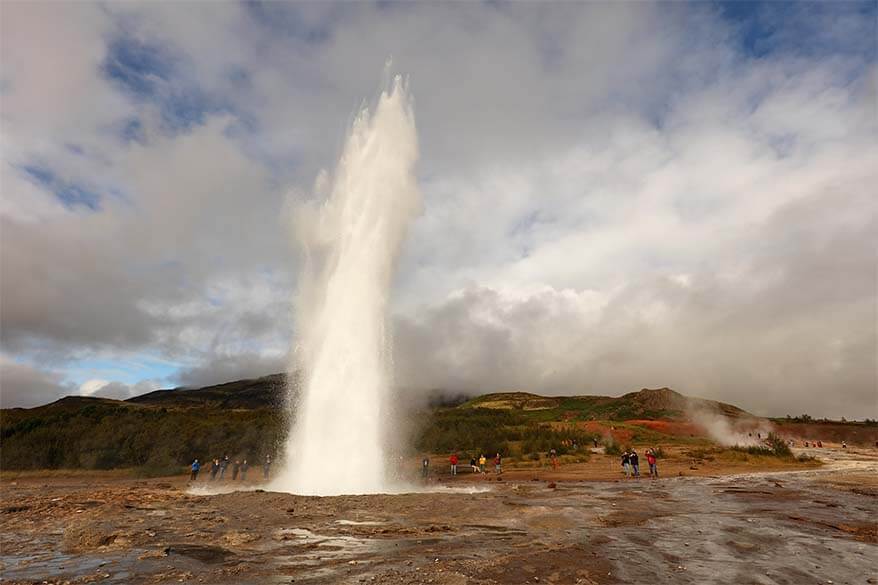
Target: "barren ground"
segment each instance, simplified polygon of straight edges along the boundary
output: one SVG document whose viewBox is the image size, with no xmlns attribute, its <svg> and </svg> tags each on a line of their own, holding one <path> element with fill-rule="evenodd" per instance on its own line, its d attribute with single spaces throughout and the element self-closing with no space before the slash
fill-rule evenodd
<svg viewBox="0 0 878 585">
<path fill-rule="evenodd" d="M 255 490 L 209 495 L 194 494 L 182 479 L 138 480 L 106 474 L 4 474 L 0 507 L 0 571 L 3 583 L 301 583 L 480 584 L 507 583 L 842 584 L 878 583 L 878 450 L 823 449 L 818 454 L 828 461 L 823 467 L 740 473 L 742 468 L 727 464 L 667 462 L 663 479 L 620 480 L 615 458 L 596 456 L 591 462 L 552 471 L 526 470 L 504 473 L 502 481 L 466 475 L 451 483 L 456 491 L 319 498 Z"/>
</svg>

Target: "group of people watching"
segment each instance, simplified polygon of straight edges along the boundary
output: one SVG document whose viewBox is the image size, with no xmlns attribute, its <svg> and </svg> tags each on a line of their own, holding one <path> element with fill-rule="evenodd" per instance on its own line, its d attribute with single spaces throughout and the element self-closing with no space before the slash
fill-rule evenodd
<svg viewBox="0 0 878 585">
<path fill-rule="evenodd" d="M 640 477 L 639 462 L 639 457 L 637 453 L 634 449 L 626 449 L 621 456 L 621 463 L 625 477 Z M 658 478 L 657 463 L 657 457 L 654 450 L 650 449 L 645 452 L 649 469 L 649 474 L 651 478 Z"/>
<path fill-rule="evenodd" d="M 239 480 L 246 481 L 250 465 L 246 459 L 241 460 L 239 459 L 232 461 L 227 454 L 221 458 L 214 459 L 210 464 L 209 472 L 211 481 L 217 480 L 217 475 L 219 475 L 219 480 L 223 480 L 228 468 L 231 467 L 231 481 Z M 198 459 L 195 459 L 190 467 L 190 481 L 196 481 L 202 466 Z M 271 455 L 266 455 L 263 465 L 263 479 L 268 480 L 270 476 L 271 459 Z"/>
<path fill-rule="evenodd" d="M 478 458 L 474 456 L 470 458 L 469 464 L 472 473 L 486 473 L 486 467 L 489 462 L 483 452 Z M 452 476 L 456 476 L 458 471 L 458 467 L 460 460 L 457 454 L 453 453 L 449 458 L 450 467 Z M 498 474 L 502 473 L 502 456 L 498 451 L 493 459 L 494 468 L 494 472 Z M 425 456 L 422 460 L 422 477 L 426 478 L 429 477 L 430 465 L 430 458 Z"/>
<path fill-rule="evenodd" d="M 622 453 L 621 462 L 624 474 L 628 477 L 640 477 L 639 456 L 634 449 L 627 449 Z M 649 477 L 658 479 L 657 460 L 657 452 L 648 448 L 645 454 L 649 468 Z M 478 458 L 472 457 L 469 463 L 472 473 L 486 473 L 487 458 L 482 453 Z M 458 466 L 461 461 L 455 452 L 449 458 L 451 475 L 456 476 L 458 472 Z M 430 458 L 425 456 L 422 460 L 422 478 L 428 478 L 430 471 Z M 494 458 L 494 473 L 502 473 L 502 457 L 498 452 Z M 553 469 L 558 469 L 558 461 L 556 449 L 552 449 L 549 453 L 549 457 Z"/>
</svg>

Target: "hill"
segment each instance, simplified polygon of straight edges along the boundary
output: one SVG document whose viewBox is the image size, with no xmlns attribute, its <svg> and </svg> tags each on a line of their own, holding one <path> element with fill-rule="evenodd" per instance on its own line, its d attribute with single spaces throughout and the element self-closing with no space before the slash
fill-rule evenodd
<svg viewBox="0 0 878 585">
<path fill-rule="evenodd" d="M 617 397 L 595 396 L 547 397 L 523 392 L 495 393 L 478 397 L 464 404 L 461 408 L 481 408 L 523 411 L 544 411 L 543 417 L 547 419 L 572 420 L 688 419 L 688 413 L 694 410 L 706 410 L 732 418 L 755 418 L 750 413 L 730 404 L 698 398 L 688 397 L 668 388 L 644 389 Z"/>
<path fill-rule="evenodd" d="M 68 396 L 47 405 L 28 409 L 17 408 L 0 410 L 0 437 L 3 449 L 0 453 L 0 469 L 80 468 L 105 469 L 120 467 L 139 467 L 150 473 L 175 472 L 194 457 L 205 459 L 226 455 L 252 459 L 275 453 L 283 432 L 285 374 L 250 379 L 196 389 L 159 390 L 123 401 L 96 397 Z"/>
<path fill-rule="evenodd" d="M 284 374 L 275 374 L 255 379 L 242 380 L 196 389 L 174 389 L 158 390 L 128 399 L 126 403 L 180 408 L 205 406 L 226 409 L 254 409 L 276 407 L 284 403 L 288 376 Z"/>
</svg>

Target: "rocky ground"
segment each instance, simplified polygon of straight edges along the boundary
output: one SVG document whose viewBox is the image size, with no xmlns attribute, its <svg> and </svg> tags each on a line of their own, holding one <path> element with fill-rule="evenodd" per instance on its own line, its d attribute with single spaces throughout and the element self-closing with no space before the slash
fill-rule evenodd
<svg viewBox="0 0 878 585">
<path fill-rule="evenodd" d="M 3 481 L 0 505 L 0 571 L 2 583 L 246 583 L 359 584 L 629 583 L 878 584 L 878 450 L 822 450 L 828 464 L 818 469 L 706 477 L 675 476 L 660 480 L 564 481 L 519 478 L 477 483 L 461 481 L 439 492 L 318 498 L 255 490 L 206 495 L 193 492 L 182 480 L 140 480 L 87 477 L 24 477 Z"/>
</svg>

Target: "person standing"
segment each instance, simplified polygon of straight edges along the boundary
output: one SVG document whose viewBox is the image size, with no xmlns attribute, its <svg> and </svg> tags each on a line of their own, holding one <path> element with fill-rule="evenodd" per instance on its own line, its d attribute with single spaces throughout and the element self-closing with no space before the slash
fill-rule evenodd
<svg viewBox="0 0 878 585">
<path fill-rule="evenodd" d="M 635 450 L 632 449 L 630 454 L 629 459 L 633 474 L 633 476 L 638 478 L 640 477 L 639 470 L 639 459 L 638 455 Z"/>
<path fill-rule="evenodd" d="M 657 459 L 654 451 L 651 449 L 646 452 L 647 460 L 649 468 L 649 474 L 651 478 L 658 478 L 657 467 Z"/>
<path fill-rule="evenodd" d="M 557 470 L 558 466 L 557 455 L 555 448 L 551 449 L 549 454 L 550 456 L 551 463 L 553 470 Z"/>
<path fill-rule="evenodd" d="M 246 475 L 249 468 L 249 466 L 246 459 L 244 459 L 241 465 L 241 481 L 246 481 Z"/>
<path fill-rule="evenodd" d="M 234 462 L 232 469 L 232 479 L 233 481 L 237 480 L 239 474 L 240 468 L 240 460 L 236 459 Z"/>
<path fill-rule="evenodd" d="M 450 458 L 451 470 L 451 475 L 456 477 L 457 473 L 457 465 L 459 460 L 457 454 L 453 453 Z"/>
<path fill-rule="evenodd" d="M 470 465 L 472 473 L 476 473 L 480 470 L 479 469 L 477 465 L 477 461 L 475 456 L 472 456 L 470 460 Z"/>
<path fill-rule="evenodd" d="M 223 478 L 229 463 L 229 458 L 226 454 L 220 462 L 220 480 L 224 479 Z"/>
<path fill-rule="evenodd" d="M 426 479 L 429 475 L 429 470 L 430 462 L 429 458 L 426 455 L 422 460 L 422 477 Z"/>
<path fill-rule="evenodd" d="M 494 460 L 495 468 L 495 473 L 499 474 L 502 473 L 502 458 L 499 452 L 497 452 Z"/>
<path fill-rule="evenodd" d="M 631 474 L 630 465 L 630 453 L 626 450 L 622 453 L 621 460 L 621 464 L 623 468 L 625 476 L 629 478 Z"/>
<path fill-rule="evenodd" d="M 482 453 L 479 458 L 479 468 L 481 473 L 484 474 L 485 472 L 486 460 L 487 462 L 485 455 Z"/>
<path fill-rule="evenodd" d="M 191 470 L 190 481 L 196 481 L 200 468 L 200 464 L 198 460 L 199 459 L 195 459 L 191 465 Z"/>
<path fill-rule="evenodd" d="M 214 481 L 219 470 L 219 459 L 215 458 L 211 463 L 210 472 L 210 481 Z"/>
<path fill-rule="evenodd" d="M 271 455 L 266 455 L 265 461 L 263 465 L 263 470 L 264 480 L 268 480 L 270 475 L 271 459 Z"/>
</svg>

